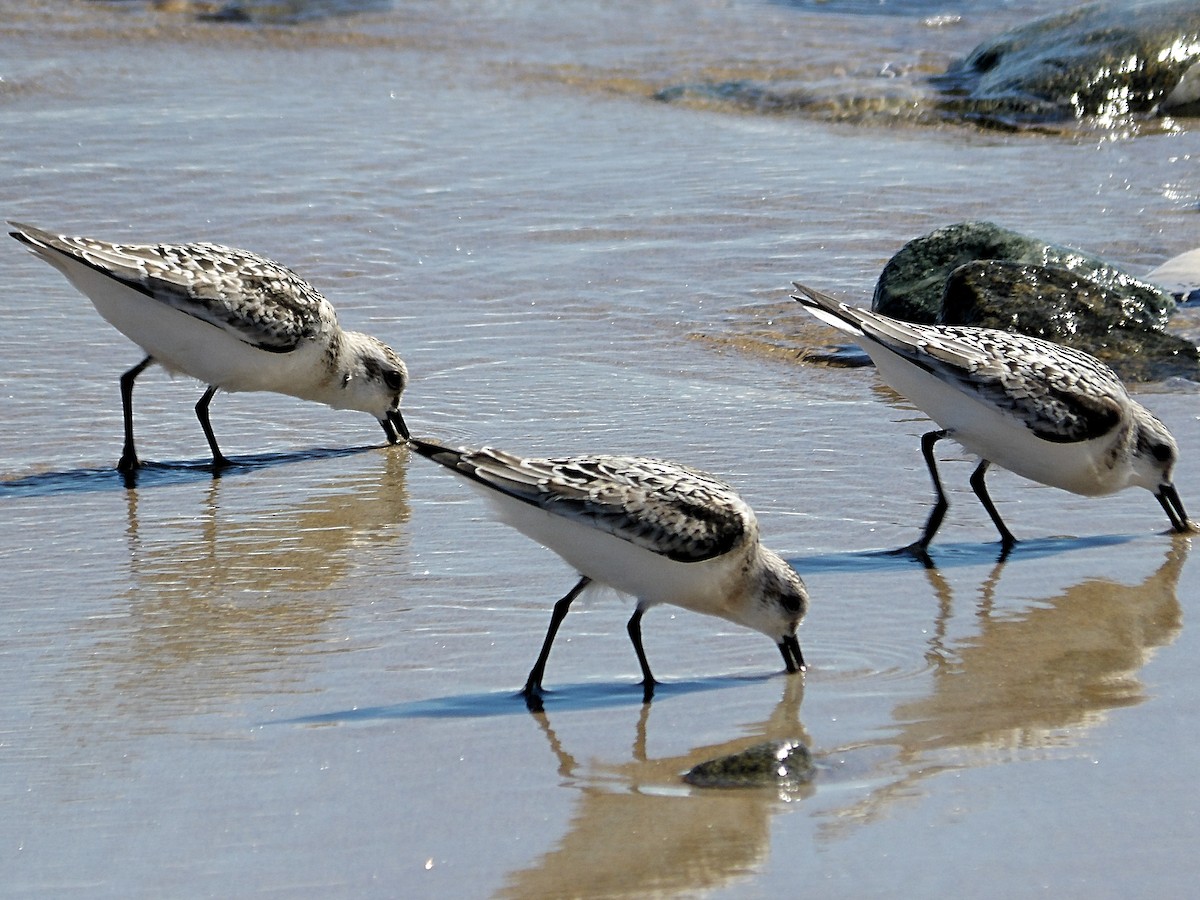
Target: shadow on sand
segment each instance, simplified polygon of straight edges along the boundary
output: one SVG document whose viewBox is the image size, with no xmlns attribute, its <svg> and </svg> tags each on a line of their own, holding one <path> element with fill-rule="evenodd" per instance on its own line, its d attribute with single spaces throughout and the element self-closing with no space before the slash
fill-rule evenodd
<svg viewBox="0 0 1200 900">
<path fill-rule="evenodd" d="M 263 723 L 275 725 L 325 725 L 393 719 L 478 718 L 520 714 L 529 714 L 524 696 L 517 690 L 443 696 L 388 706 L 367 707 Z M 643 705 L 641 684 L 635 682 L 607 683 L 590 682 L 564 685 L 552 691 L 546 691 L 542 699 L 547 711 L 573 711 Z M 673 697 L 744 686 L 784 676 L 782 672 L 742 676 L 724 676 L 660 683 L 655 687 L 654 704 L 660 703 Z"/>
<path fill-rule="evenodd" d="M 1081 537 L 1058 536 L 1021 540 L 1006 552 L 999 543 L 937 543 L 925 560 L 903 548 L 895 550 L 869 550 L 789 557 L 785 560 L 803 575 L 836 572 L 888 572 L 918 568 L 954 568 L 1003 563 L 1015 563 L 1025 560 L 1050 558 L 1065 553 L 1122 545 L 1141 539 L 1146 535 L 1111 534 Z"/>
<path fill-rule="evenodd" d="M 216 472 L 210 461 L 145 462 L 136 472 L 122 473 L 113 468 L 86 468 L 46 472 L 10 478 L 0 478 L 0 499 L 12 497 L 36 497 L 67 493 L 85 493 L 167 486 L 229 477 L 283 465 L 319 459 L 331 459 L 347 457 L 378 449 L 386 449 L 389 445 L 378 444 L 341 448 L 319 448 L 281 453 L 264 453 L 238 457 Z"/>
</svg>

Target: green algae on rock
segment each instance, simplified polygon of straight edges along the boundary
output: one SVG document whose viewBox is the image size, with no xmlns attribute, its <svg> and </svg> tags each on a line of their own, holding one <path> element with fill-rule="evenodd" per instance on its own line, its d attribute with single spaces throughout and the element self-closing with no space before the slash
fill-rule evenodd
<svg viewBox="0 0 1200 900">
<path fill-rule="evenodd" d="M 392 8 L 392 0 L 232 0 L 213 9 L 200 9 L 197 13 L 199 18 L 212 21 L 277 25 L 290 25 L 316 21 L 336 16 L 344 16 L 383 11 Z"/>
<path fill-rule="evenodd" d="M 926 324 L 941 320 L 945 283 L 950 273 L 961 265 L 978 260 L 1000 260 L 1061 268 L 1099 285 L 1121 291 L 1146 308 L 1146 315 L 1161 328 L 1174 308 L 1174 302 L 1168 292 L 1123 270 L 1118 266 L 1092 254 L 1029 237 L 989 222 L 970 221 L 943 227 L 908 242 L 886 264 L 876 285 L 872 307 L 875 311 L 908 321 Z"/>
</svg>

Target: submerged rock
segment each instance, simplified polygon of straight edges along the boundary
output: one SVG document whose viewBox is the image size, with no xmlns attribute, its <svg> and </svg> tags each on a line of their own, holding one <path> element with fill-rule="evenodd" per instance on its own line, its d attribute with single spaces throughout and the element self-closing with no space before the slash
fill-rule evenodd
<svg viewBox="0 0 1200 900">
<path fill-rule="evenodd" d="M 907 82 L 892 84 L 857 93 L 851 83 L 836 91 L 790 81 L 762 83 L 751 80 L 732 81 L 698 82 L 668 86 L 650 95 L 656 101 L 703 109 L 770 115 L 800 115 L 829 121 L 852 122 L 882 122 L 919 121 L 924 114 L 921 97 Z"/>
<path fill-rule="evenodd" d="M 985 124 L 1013 127 L 1086 119 L 1107 126 L 1124 123 L 1132 117 L 1163 114 L 1200 116 L 1200 2 L 1193 0 L 1094 3 L 1031 22 L 983 43 L 933 81 L 947 96 L 940 104 L 944 111 Z"/>
<path fill-rule="evenodd" d="M 193 15 L 201 18 L 213 16 L 221 10 L 224 4 L 218 0 L 152 0 L 150 7 L 157 11 L 165 13 L 185 15 Z"/>
<path fill-rule="evenodd" d="M 1192 343 L 1165 332 L 1165 325 L 1176 304 L 1168 291 L 1093 255 L 1031 238 L 987 222 L 966 222 L 942 228 L 909 242 L 886 264 L 875 289 L 874 310 L 906 321 L 988 327 L 1044 338 L 1089 352 L 1108 363 L 1127 381 L 1159 380 L 1175 376 L 1200 380 L 1200 354 Z"/>
<path fill-rule="evenodd" d="M 653 93 L 652 98 L 661 102 L 702 107 L 706 106 L 725 107 L 753 112 L 768 113 L 794 112 L 802 110 L 813 102 L 804 92 L 790 92 L 760 85 L 750 81 L 739 80 L 720 82 L 700 82 L 670 86 Z"/>
<path fill-rule="evenodd" d="M 760 743 L 740 752 L 698 764 L 683 776 L 685 781 L 694 786 L 724 788 L 773 787 L 785 790 L 794 790 L 811 782 L 816 772 L 808 748 L 799 741 L 777 741 Z"/>
</svg>

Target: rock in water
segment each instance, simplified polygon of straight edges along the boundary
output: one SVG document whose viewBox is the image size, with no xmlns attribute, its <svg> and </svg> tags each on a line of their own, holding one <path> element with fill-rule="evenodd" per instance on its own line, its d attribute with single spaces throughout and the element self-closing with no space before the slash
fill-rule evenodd
<svg viewBox="0 0 1200 900">
<path fill-rule="evenodd" d="M 1200 354 L 1192 343 L 1164 331 L 1175 302 L 1169 291 L 1094 255 L 1022 235 L 987 222 L 967 222 L 944 227 L 909 242 L 888 261 L 877 284 L 873 304 L 875 311 L 911 322 L 977 326 L 1027 334 L 1081 349 L 1106 361 L 1125 381 L 1152 381 L 1175 377 L 1200 379 Z"/>
<path fill-rule="evenodd" d="M 696 766 L 683 776 L 685 781 L 695 786 L 725 788 L 772 787 L 788 790 L 794 790 L 812 781 L 815 771 L 808 748 L 799 741 L 777 741 L 760 743 L 738 753 L 707 761 Z"/>
<path fill-rule="evenodd" d="M 1135 118 L 1161 114 L 1200 115 L 1200 4 L 1193 0 L 1157 0 L 1142 2 L 1094 3 L 1030 22 L 983 43 L 933 81 L 947 95 L 940 105 L 946 112 L 985 124 L 1012 128 L 1085 119 L 1104 127 L 1122 126 Z"/>
<path fill-rule="evenodd" d="M 1173 299 L 1168 292 L 1125 271 L 1104 259 L 1078 250 L 1029 237 L 989 222 L 964 222 L 940 228 L 910 241 L 890 259 L 882 271 L 875 290 L 872 308 L 878 312 L 908 321 L 927 324 L 942 320 L 942 303 L 947 276 L 961 265 L 978 260 L 999 260 L 1065 269 L 1095 284 L 1112 289 L 1145 309 L 1146 322 L 1154 321 L 1161 328 L 1174 308 Z"/>
</svg>

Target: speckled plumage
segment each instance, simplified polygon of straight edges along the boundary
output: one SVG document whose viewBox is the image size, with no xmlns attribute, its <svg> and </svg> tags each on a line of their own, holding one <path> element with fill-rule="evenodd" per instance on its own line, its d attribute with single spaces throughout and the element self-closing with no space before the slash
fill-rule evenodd
<svg viewBox="0 0 1200 900">
<path fill-rule="evenodd" d="M 148 357 L 122 377 L 122 396 L 125 412 L 126 444 L 119 468 L 128 472 L 139 465 L 133 445 L 131 395 L 134 378 L 151 362 L 196 378 L 210 386 L 196 409 L 217 465 L 227 462 L 218 448 L 207 415 L 207 405 L 218 388 L 227 391 L 271 391 L 375 415 L 393 443 L 408 434 L 398 407 L 407 379 L 407 369 L 395 351 L 372 336 L 341 330 L 334 308 L 318 291 L 289 269 L 255 253 L 211 243 L 171 244 L 112 243 L 91 238 L 58 235 L 12 222 L 12 236 L 65 275 L 74 286 L 91 299 L 103 318 L 144 349 Z"/>
<path fill-rule="evenodd" d="M 908 323 L 867 310 L 850 307 L 825 294 L 797 283 L 794 297 L 820 319 L 852 335 L 875 362 L 883 379 L 943 427 L 924 436 L 922 447 L 939 500 L 917 547 L 923 551 L 939 525 L 947 504 L 932 454 L 933 443 L 948 436 L 982 459 L 971 484 L 1007 545 L 1014 541 L 987 494 L 984 478 L 988 465 L 993 462 L 1027 478 L 1084 495 L 1106 495 L 1132 485 L 1154 492 L 1177 531 L 1190 528 L 1171 479 L 1179 449 L 1168 429 L 1129 394 L 1115 372 L 1088 353 L 1033 337 L 985 328 Z"/>
<path fill-rule="evenodd" d="M 915 365 L 937 373 L 939 377 L 1016 417 L 1040 439 L 1056 442 L 1084 441 L 1109 433 L 1120 420 L 1124 407 L 1133 402 L 1114 370 L 1087 353 L 1030 336 L 983 328 L 911 324 L 862 310 L 851 310 L 864 336 L 877 341 Z"/>
<path fill-rule="evenodd" d="M 335 309 L 319 292 L 292 271 L 256 253 L 207 242 L 184 244 L 132 244 L 110 243 L 91 238 L 58 236 L 38 231 L 37 238 L 47 246 L 72 255 L 102 273 L 154 299 L 231 332 L 250 345 L 274 352 L 286 352 L 338 325 Z M 33 232 L 26 226 L 18 226 L 26 235 Z"/>
<path fill-rule="evenodd" d="M 758 530 L 753 511 L 728 485 L 698 470 L 645 457 L 611 456 L 584 456 L 530 460 L 487 447 L 477 451 L 463 452 L 454 461 L 454 469 L 526 502 L 568 518 L 576 519 L 652 552 L 680 562 L 697 562 L 729 553 L 742 544 L 757 540 Z"/>
<path fill-rule="evenodd" d="M 763 632 L 777 642 L 790 671 L 804 666 L 795 630 L 807 609 L 807 593 L 798 575 L 776 554 L 760 546 L 756 515 L 731 487 L 711 475 L 686 466 L 647 457 L 588 455 L 554 458 L 525 458 L 494 449 L 454 449 L 414 438 L 412 448 L 464 478 L 484 496 L 507 523 L 560 555 L 584 577 L 575 590 L 561 601 L 541 656 L 525 687 L 527 697 L 540 694 L 541 672 L 558 624 L 574 596 L 593 580 L 639 598 L 629 629 L 643 669 L 648 699 L 654 682 L 644 658 L 638 628 L 642 612 L 654 605 L 666 603 L 723 618 Z"/>
</svg>

